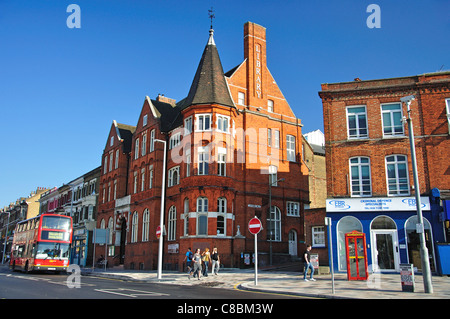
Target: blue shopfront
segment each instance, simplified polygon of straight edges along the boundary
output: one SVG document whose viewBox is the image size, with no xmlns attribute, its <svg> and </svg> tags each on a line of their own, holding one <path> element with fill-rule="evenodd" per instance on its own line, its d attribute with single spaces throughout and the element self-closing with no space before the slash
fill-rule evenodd
<svg viewBox="0 0 450 319">
<path fill-rule="evenodd" d="M 75 264 L 85 268 L 88 264 L 92 265 L 92 253 L 88 250 L 90 238 L 90 232 L 84 227 L 79 228 L 75 228 L 73 234 L 72 246 L 71 253 L 71 264 Z M 90 256 L 90 258 L 87 257 Z"/>
<path fill-rule="evenodd" d="M 369 266 L 369 272 L 377 271 L 386 272 L 399 272 L 401 263 L 410 263 L 420 271 L 421 267 L 420 251 L 419 246 L 420 242 L 417 230 L 417 222 L 416 201 L 414 197 L 390 197 L 372 198 L 339 198 L 327 199 L 326 204 L 327 217 L 331 218 L 332 223 L 333 251 L 333 262 L 335 271 L 347 271 L 345 239 L 345 234 L 354 231 L 363 232 L 366 236 L 367 261 Z M 445 242 L 440 206 L 431 205 L 429 197 L 421 197 L 426 242 L 429 252 L 431 270 L 436 272 L 435 242 Z"/>
</svg>

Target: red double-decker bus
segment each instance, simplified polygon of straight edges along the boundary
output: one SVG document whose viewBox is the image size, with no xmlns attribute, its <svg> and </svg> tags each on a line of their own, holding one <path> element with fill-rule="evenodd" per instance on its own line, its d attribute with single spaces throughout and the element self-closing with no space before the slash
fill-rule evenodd
<svg viewBox="0 0 450 319">
<path fill-rule="evenodd" d="M 18 223 L 15 229 L 11 253 L 10 267 L 14 270 L 18 269 L 27 272 L 34 270 L 66 271 L 70 261 L 69 256 L 72 237 L 72 218 L 67 216 L 54 214 L 43 214 L 38 216 Z"/>
</svg>

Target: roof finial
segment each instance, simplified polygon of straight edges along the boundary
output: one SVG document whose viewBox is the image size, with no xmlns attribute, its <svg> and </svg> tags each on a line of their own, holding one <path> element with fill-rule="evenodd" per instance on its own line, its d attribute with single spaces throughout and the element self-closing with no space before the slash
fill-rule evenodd
<svg viewBox="0 0 450 319">
<path fill-rule="evenodd" d="M 215 17 L 214 10 L 212 6 L 211 9 L 208 10 L 208 15 L 211 20 L 211 24 L 210 29 L 213 29 L 213 20 Z"/>
<path fill-rule="evenodd" d="M 213 37 L 214 33 L 213 26 L 213 20 L 215 17 L 213 8 L 212 6 L 210 10 L 208 10 L 209 19 L 210 17 L 211 21 L 211 24 L 209 32 L 210 36 L 209 35 L 208 45 L 215 45 L 214 39 Z"/>
</svg>

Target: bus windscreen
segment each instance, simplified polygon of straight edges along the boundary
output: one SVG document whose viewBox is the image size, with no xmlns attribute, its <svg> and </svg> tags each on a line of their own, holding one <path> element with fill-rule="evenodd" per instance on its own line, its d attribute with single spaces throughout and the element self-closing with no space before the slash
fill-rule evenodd
<svg viewBox="0 0 450 319">
<path fill-rule="evenodd" d="M 58 216 L 44 216 L 43 218 L 42 225 L 42 229 L 50 229 L 63 230 L 67 231 L 70 229 L 71 223 L 70 219 Z"/>
</svg>

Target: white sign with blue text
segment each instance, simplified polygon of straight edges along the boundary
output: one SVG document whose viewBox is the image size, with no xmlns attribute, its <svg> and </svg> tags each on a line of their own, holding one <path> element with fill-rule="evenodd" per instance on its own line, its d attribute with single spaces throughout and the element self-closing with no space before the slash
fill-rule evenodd
<svg viewBox="0 0 450 319">
<path fill-rule="evenodd" d="M 330 198 L 326 200 L 326 212 L 343 212 L 347 211 L 349 212 L 362 211 L 369 212 L 392 211 L 412 211 L 416 210 L 416 201 L 415 197 L 391 197 L 375 198 Z M 430 203 L 428 197 L 420 197 L 422 210 L 430 210 Z"/>
</svg>

